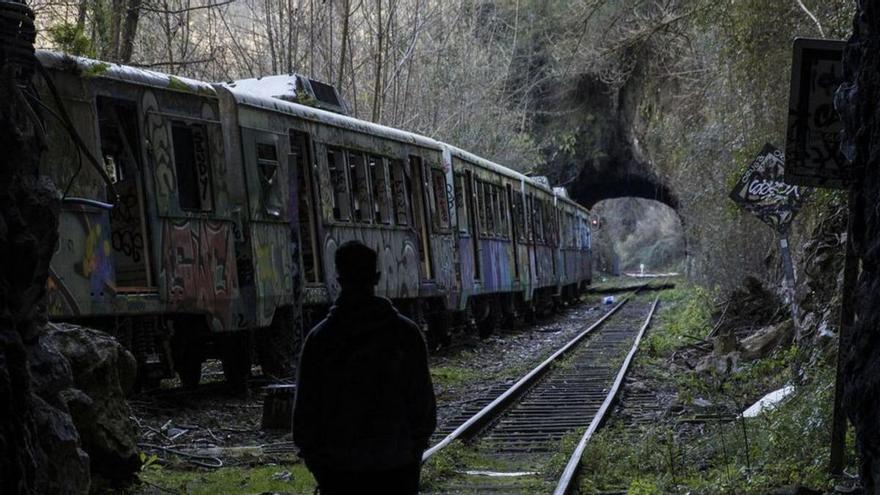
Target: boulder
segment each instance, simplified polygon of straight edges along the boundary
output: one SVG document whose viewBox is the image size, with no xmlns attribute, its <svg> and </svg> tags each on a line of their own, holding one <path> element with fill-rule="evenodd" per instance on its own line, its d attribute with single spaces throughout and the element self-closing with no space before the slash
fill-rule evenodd
<svg viewBox="0 0 880 495">
<path fill-rule="evenodd" d="M 70 411 L 80 436 L 83 449 L 90 455 L 92 473 L 108 480 L 127 480 L 133 477 L 140 465 L 137 447 L 137 428 L 131 418 L 131 414 L 125 398 L 133 387 L 136 375 L 136 360 L 115 338 L 101 331 L 69 324 L 50 324 L 43 338 L 46 344 L 64 356 L 73 374 L 74 385 L 60 392 Z"/>
<path fill-rule="evenodd" d="M 741 341 L 742 357 L 748 360 L 757 359 L 768 355 L 781 346 L 787 345 L 791 342 L 793 335 L 793 324 L 792 320 L 787 320 L 780 323 L 762 328 Z"/>
<path fill-rule="evenodd" d="M 71 368 L 65 357 L 42 334 L 38 336 L 27 348 L 28 354 L 28 365 L 33 395 L 28 399 L 31 417 L 39 434 L 37 438 L 40 449 L 34 449 L 35 460 L 39 465 L 46 466 L 46 471 L 35 478 L 34 485 L 38 493 L 53 493 L 76 494 L 88 493 L 91 482 L 89 467 L 90 458 L 81 447 L 79 435 L 65 400 L 65 395 L 74 385 Z"/>
</svg>

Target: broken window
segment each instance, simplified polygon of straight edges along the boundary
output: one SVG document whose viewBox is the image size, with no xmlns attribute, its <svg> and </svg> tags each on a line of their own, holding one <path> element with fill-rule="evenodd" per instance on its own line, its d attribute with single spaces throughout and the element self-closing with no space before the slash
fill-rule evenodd
<svg viewBox="0 0 880 495">
<path fill-rule="evenodd" d="M 274 218 L 280 218 L 283 207 L 283 200 L 277 150 L 274 143 L 256 142 L 257 164 L 261 188 L 261 199 L 262 209 L 265 214 Z"/>
<path fill-rule="evenodd" d="M 400 226 L 405 226 L 409 225 L 410 210 L 409 195 L 407 188 L 407 179 L 404 164 L 401 160 L 390 160 L 391 183 L 392 187 L 394 213 L 396 224 Z"/>
<path fill-rule="evenodd" d="M 207 130 L 203 124 L 190 124 L 180 121 L 172 121 L 172 139 L 179 200 L 181 209 L 191 211 L 211 211 L 213 207 Z"/>
<path fill-rule="evenodd" d="M 353 202 L 354 218 L 359 221 L 365 223 L 371 223 L 372 212 L 370 197 L 367 180 L 366 163 L 362 154 L 353 152 L 348 152 L 349 168 L 349 178 L 351 186 Z"/>
<path fill-rule="evenodd" d="M 450 228 L 450 216 L 445 175 L 442 170 L 431 168 L 431 175 L 435 208 L 434 223 L 435 230 L 445 230 Z"/>
<path fill-rule="evenodd" d="M 374 219 L 375 223 L 387 224 L 391 224 L 391 201 L 388 180 L 386 162 L 384 158 L 373 156 L 369 156 L 369 167 L 373 197 Z"/>
<path fill-rule="evenodd" d="M 333 207 L 333 216 L 335 220 L 347 222 L 351 220 L 351 214 L 349 190 L 347 179 L 347 167 L 345 161 L 345 155 L 342 150 L 329 148 L 327 152 L 327 157 L 330 179 L 333 191 L 331 196 Z"/>
</svg>

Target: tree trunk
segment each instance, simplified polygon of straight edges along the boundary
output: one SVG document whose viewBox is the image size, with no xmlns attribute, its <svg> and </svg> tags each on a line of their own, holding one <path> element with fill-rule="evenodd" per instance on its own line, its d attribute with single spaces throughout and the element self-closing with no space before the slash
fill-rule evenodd
<svg viewBox="0 0 880 495">
<path fill-rule="evenodd" d="M 124 24 L 122 34 L 121 45 L 119 49 L 119 62 L 124 64 L 130 62 L 132 57 L 139 19 L 142 0 L 129 0 L 126 4 L 126 11 L 124 15 Z"/>
<path fill-rule="evenodd" d="M 846 127 L 843 147 L 855 168 L 855 204 L 851 206 L 854 217 L 854 242 L 862 267 L 857 294 L 857 319 L 853 332 L 851 345 L 840 351 L 845 360 L 844 375 L 844 407 L 855 428 L 862 481 L 867 494 L 880 494 L 880 424 L 877 420 L 880 415 L 880 306 L 880 213 L 877 209 L 880 198 L 880 91 L 880 3 L 875 0 L 860 0 L 854 24 L 853 34 L 848 43 L 844 60 L 846 82 L 838 94 L 838 107 Z"/>
</svg>

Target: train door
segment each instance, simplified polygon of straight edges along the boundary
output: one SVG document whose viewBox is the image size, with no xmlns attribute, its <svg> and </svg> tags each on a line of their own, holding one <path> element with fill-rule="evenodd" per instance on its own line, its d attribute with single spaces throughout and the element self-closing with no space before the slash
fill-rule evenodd
<svg viewBox="0 0 880 495">
<path fill-rule="evenodd" d="M 426 194 L 428 185 L 426 181 L 422 158 L 410 155 L 409 161 L 411 176 L 411 185 L 414 228 L 417 234 L 420 248 L 420 272 L 422 279 L 430 280 L 434 279 L 430 245 L 430 240 L 428 226 Z"/>
<path fill-rule="evenodd" d="M 115 188 L 120 200 L 110 212 L 110 234 L 117 290 L 121 292 L 155 290 L 150 264 L 147 227 L 141 156 L 141 139 L 138 123 L 136 103 L 130 101 L 101 96 L 96 99 L 101 154 L 107 171 L 115 181 Z"/>
<path fill-rule="evenodd" d="M 517 243 L 518 239 L 517 215 L 519 214 L 511 184 L 506 185 L 507 204 L 510 210 L 509 230 L 508 234 L 510 235 L 513 259 L 514 261 L 514 280 L 520 280 L 520 262 L 518 254 L 518 247 Z M 508 215 L 508 212 L 502 212 L 502 215 Z"/>
<path fill-rule="evenodd" d="M 316 205 L 318 204 L 313 173 L 313 166 L 314 162 L 311 151 L 311 142 L 307 133 L 291 130 L 289 134 L 290 146 L 290 156 L 289 163 L 293 168 L 296 174 L 298 203 L 297 208 L 300 233 L 300 264 L 302 268 L 303 280 L 305 284 L 319 284 L 323 282 L 323 276 L 321 260 L 321 251 L 318 244 L 317 217 Z"/>
</svg>

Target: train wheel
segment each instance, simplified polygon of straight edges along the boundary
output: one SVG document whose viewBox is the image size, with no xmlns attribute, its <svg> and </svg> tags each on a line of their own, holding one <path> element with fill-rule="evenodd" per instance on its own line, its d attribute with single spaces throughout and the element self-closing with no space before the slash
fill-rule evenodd
<svg viewBox="0 0 880 495">
<path fill-rule="evenodd" d="M 494 300 L 487 300 L 480 305 L 481 309 L 478 313 L 484 316 L 477 321 L 478 335 L 482 338 L 487 338 L 495 331 L 498 321 L 498 312 L 496 308 L 497 304 L 494 303 Z"/>
<path fill-rule="evenodd" d="M 294 361 L 301 342 L 300 333 L 296 323 L 294 312 L 292 307 L 287 306 L 276 310 L 272 323 L 269 327 L 259 329 L 256 333 L 256 348 L 258 360 L 264 375 L 280 378 L 290 377 L 293 373 Z"/>
<path fill-rule="evenodd" d="M 427 320 L 428 324 L 428 336 L 429 346 L 432 350 L 447 346 L 451 343 L 449 331 L 450 327 L 450 317 L 446 311 L 440 310 L 428 316 Z"/>
<path fill-rule="evenodd" d="M 246 331 L 239 331 L 230 335 L 218 336 L 216 342 L 219 348 L 221 361 L 226 382 L 230 385 L 237 391 L 247 391 L 247 381 L 250 376 L 252 360 L 251 355 L 251 340 L 250 332 Z"/>
<path fill-rule="evenodd" d="M 173 320 L 174 333 L 170 343 L 174 370 L 185 388 L 194 388 L 198 386 L 201 378 L 202 366 L 205 356 L 206 337 L 203 318 L 181 316 Z"/>
</svg>

